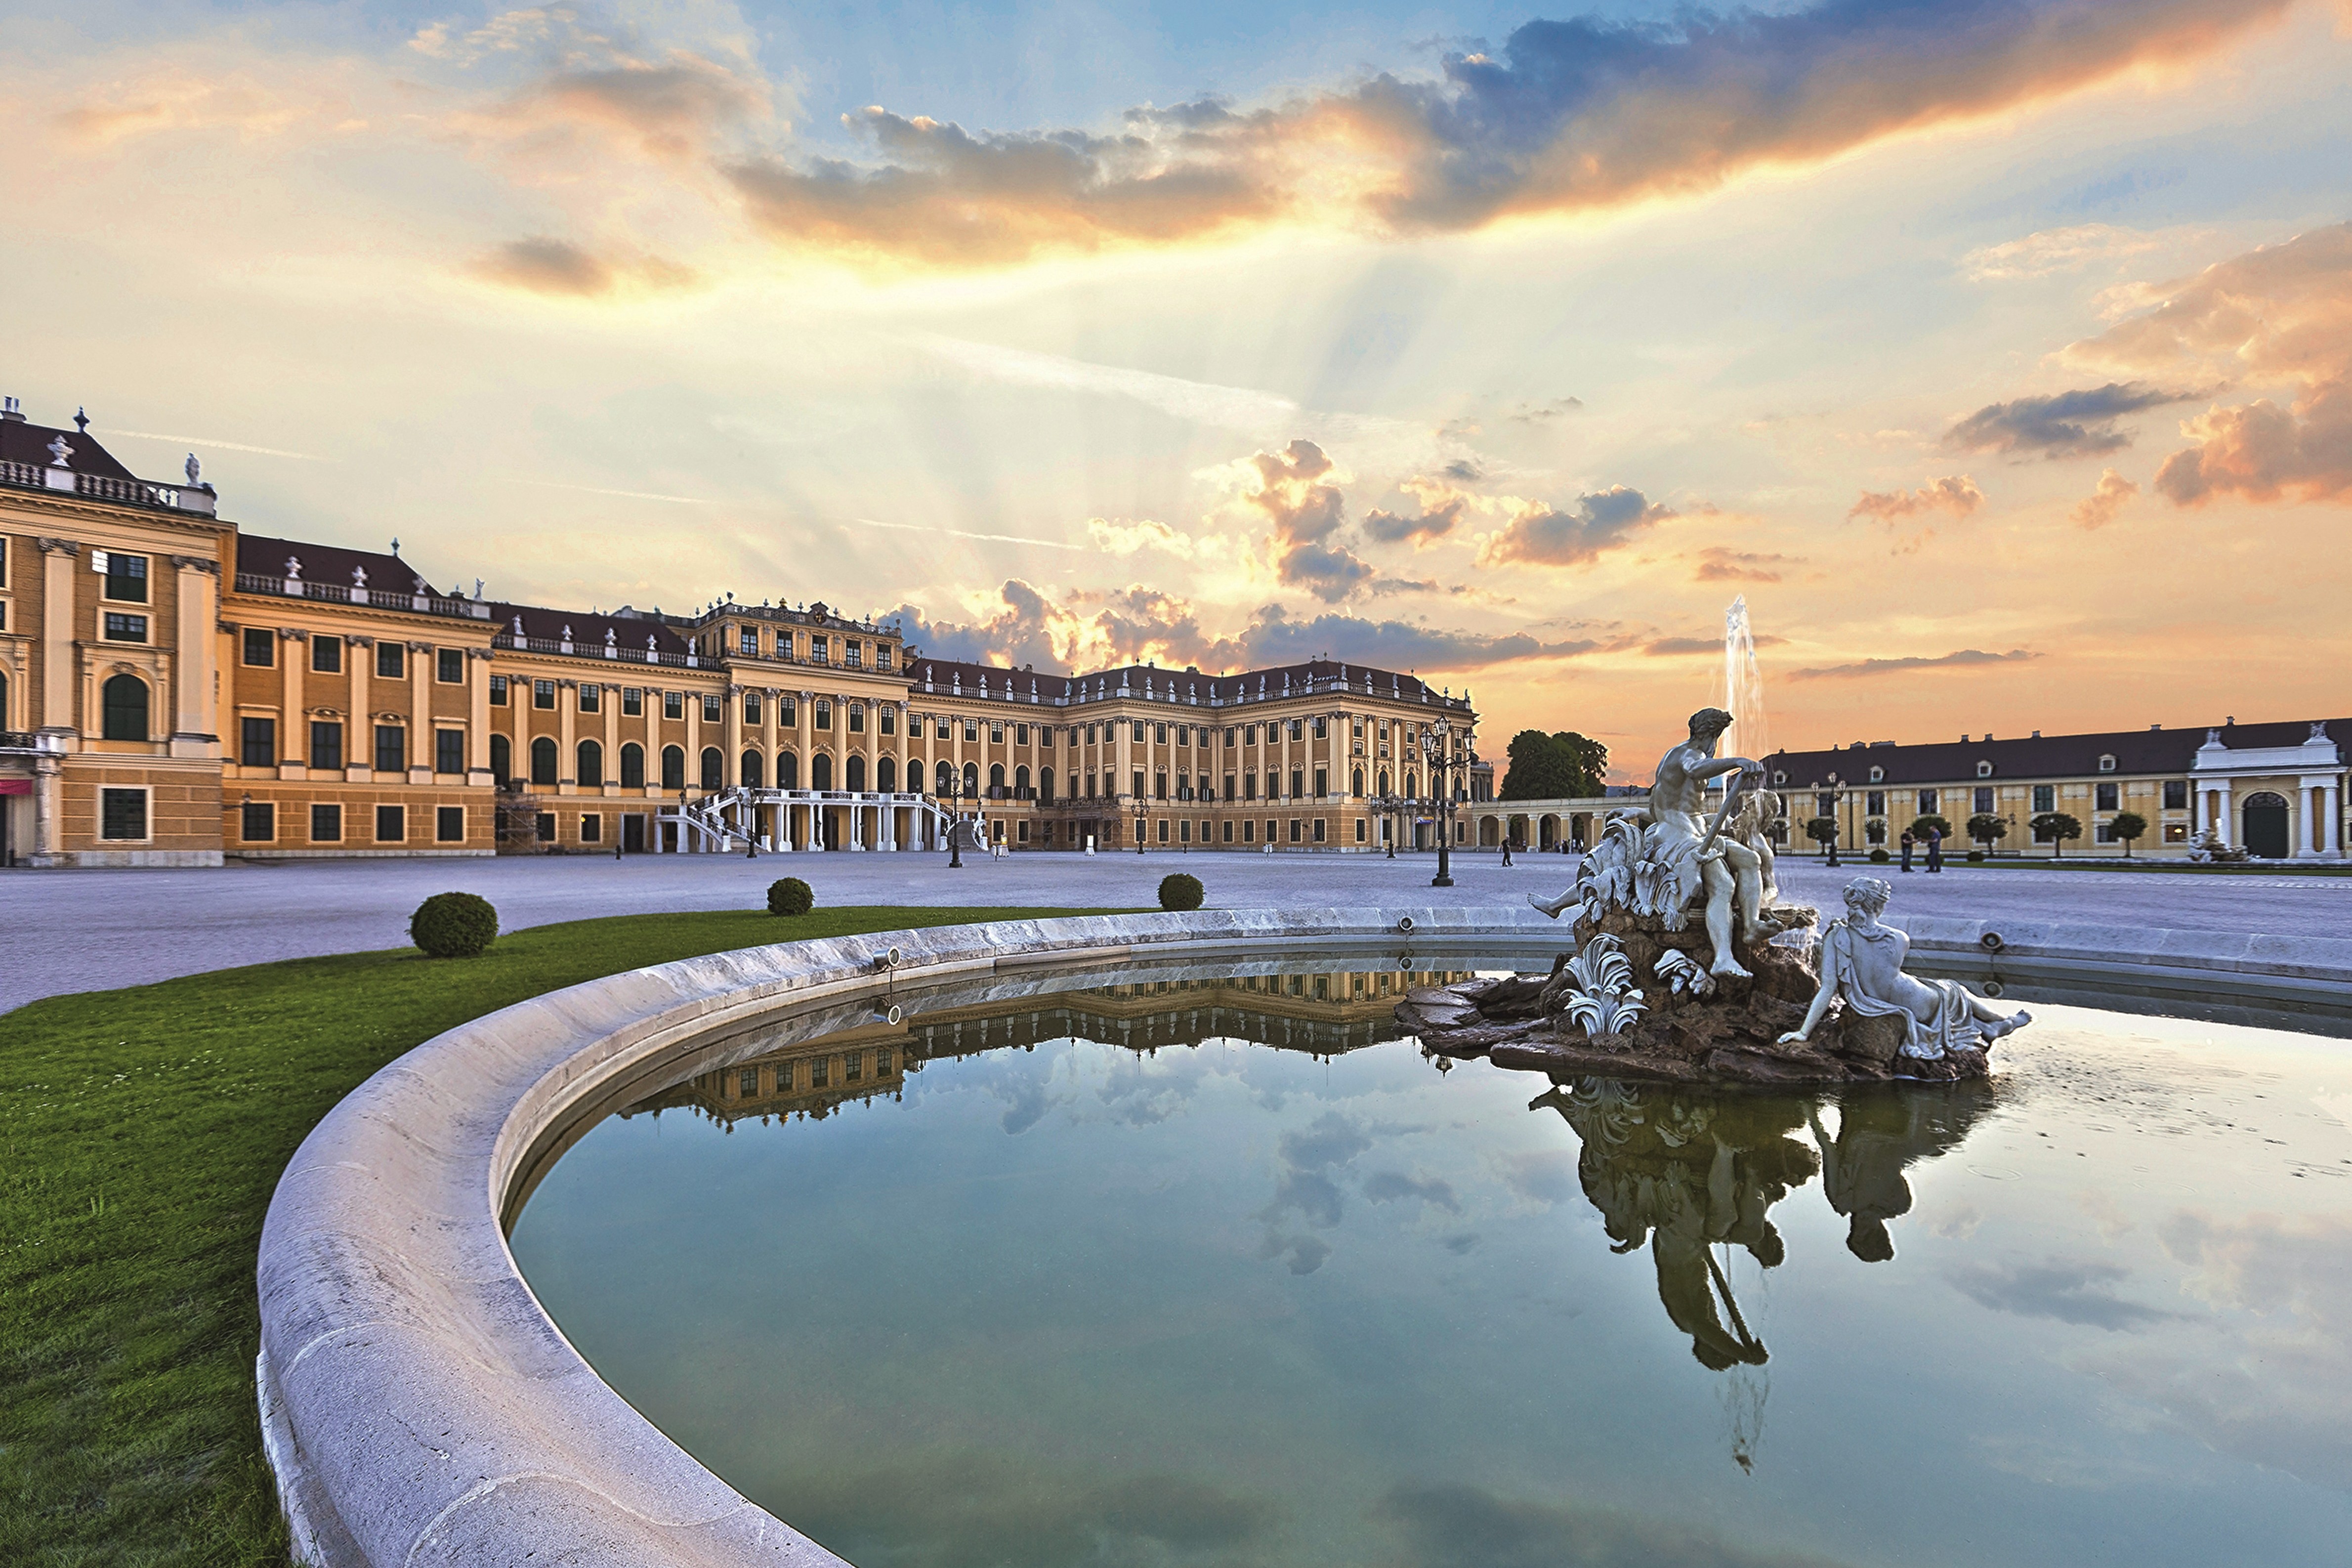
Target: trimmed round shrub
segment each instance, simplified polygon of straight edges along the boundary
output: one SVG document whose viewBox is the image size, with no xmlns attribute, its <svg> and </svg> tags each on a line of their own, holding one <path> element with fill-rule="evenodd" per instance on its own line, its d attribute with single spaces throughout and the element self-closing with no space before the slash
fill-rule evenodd
<svg viewBox="0 0 2352 1568">
<path fill-rule="evenodd" d="M 1971 849 L 1966 853 L 1966 860 L 1969 862 L 1984 862 L 1987 858 L 1987 853 L 1981 849 Z"/>
<path fill-rule="evenodd" d="M 801 879 L 788 877 L 772 883 L 767 893 L 767 910 L 773 916 L 798 916 L 807 914 L 814 907 L 814 894 L 810 885 Z"/>
<path fill-rule="evenodd" d="M 1871 849 L 1869 856 L 1870 861 L 1874 864 L 1885 864 L 1889 862 L 1891 858 L 1887 850 L 1883 847 Z"/>
<path fill-rule="evenodd" d="M 474 894 L 453 891 L 434 895 L 424 901 L 413 914 L 408 932 L 414 943 L 429 956 L 436 958 L 477 957 L 489 947 L 498 933 L 498 915 L 490 902 Z"/>
<path fill-rule="evenodd" d="M 1164 910 L 1181 912 L 1199 910 L 1205 895 L 1202 885 L 1197 878 L 1185 873 L 1174 873 L 1164 878 L 1159 887 L 1158 894 L 1160 906 Z"/>
</svg>

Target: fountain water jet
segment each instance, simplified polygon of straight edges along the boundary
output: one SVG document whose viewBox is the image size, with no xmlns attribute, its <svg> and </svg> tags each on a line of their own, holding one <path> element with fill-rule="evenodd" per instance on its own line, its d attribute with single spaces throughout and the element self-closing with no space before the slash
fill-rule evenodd
<svg viewBox="0 0 2352 1568">
<path fill-rule="evenodd" d="M 1770 753 L 1769 730 L 1748 610 L 1743 595 L 1735 598 L 1726 612 L 1723 682 L 1723 707 L 1733 715 L 1734 723 L 1722 741 L 1723 754 L 1762 759 Z"/>
</svg>

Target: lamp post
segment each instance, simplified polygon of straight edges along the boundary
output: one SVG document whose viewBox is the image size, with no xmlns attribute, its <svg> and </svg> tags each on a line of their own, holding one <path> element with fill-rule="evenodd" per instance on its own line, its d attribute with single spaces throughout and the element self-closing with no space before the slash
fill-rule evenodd
<svg viewBox="0 0 2352 1568">
<path fill-rule="evenodd" d="M 961 821 L 960 808 L 957 804 L 962 795 L 961 774 L 950 773 L 946 795 L 950 804 L 950 816 L 949 826 L 949 837 L 950 847 L 950 859 L 948 868 L 961 868 Z"/>
<path fill-rule="evenodd" d="M 1451 888 L 1455 884 L 1450 874 L 1450 851 L 1454 806 L 1450 778 L 1454 768 L 1450 751 L 1452 737 L 1450 721 L 1442 717 L 1423 730 L 1422 740 L 1424 762 L 1436 798 L 1436 825 L 1439 830 L 1438 868 L 1431 886 Z"/>
<path fill-rule="evenodd" d="M 1144 797 L 1139 795 L 1137 798 L 1136 834 L 1137 851 L 1139 857 L 1146 853 L 1146 833 L 1148 819 Z"/>
</svg>

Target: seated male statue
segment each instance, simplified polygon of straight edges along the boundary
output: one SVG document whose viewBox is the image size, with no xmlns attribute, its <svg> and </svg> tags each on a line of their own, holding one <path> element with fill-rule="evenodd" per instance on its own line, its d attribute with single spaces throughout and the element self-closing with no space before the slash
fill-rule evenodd
<svg viewBox="0 0 2352 1568">
<path fill-rule="evenodd" d="M 2008 1016 L 1952 980 L 1921 980 L 1902 971 L 1908 949 L 1907 934 L 1879 921 L 1893 893 L 1890 883 L 1867 876 L 1851 881 L 1843 890 L 1846 916 L 1828 922 L 1822 934 L 1819 988 L 1800 1027 L 1780 1037 L 1783 1044 L 1804 1043 L 1824 1019 L 1832 998 L 1843 997 L 1847 1007 L 1864 1016 L 1895 1016 L 1904 1018 L 1907 1036 L 1900 1055 L 1933 1060 L 1957 1048 L 1979 1048 L 2032 1021 L 2024 1010 Z"/>
<path fill-rule="evenodd" d="M 1706 708 L 1690 716 L 1687 740 L 1669 750 L 1660 760 L 1643 816 L 1641 859 L 1678 878 L 1695 868 L 1697 880 L 1691 892 L 1704 891 L 1706 928 L 1713 952 L 1710 971 L 1714 975 L 1747 978 L 1749 973 L 1738 962 L 1733 942 L 1735 915 L 1742 936 L 1752 942 L 1769 940 L 1773 931 L 1761 918 L 1767 901 L 1762 857 L 1745 832 L 1710 832 L 1706 785 L 1710 779 L 1736 773 L 1729 786 L 1734 792 L 1761 784 L 1762 766 L 1748 758 L 1717 758 L 1715 749 L 1733 717 L 1720 709 Z M 1554 901 L 1530 898 L 1531 905 L 1555 917 L 1580 896 L 1573 889 Z"/>
</svg>

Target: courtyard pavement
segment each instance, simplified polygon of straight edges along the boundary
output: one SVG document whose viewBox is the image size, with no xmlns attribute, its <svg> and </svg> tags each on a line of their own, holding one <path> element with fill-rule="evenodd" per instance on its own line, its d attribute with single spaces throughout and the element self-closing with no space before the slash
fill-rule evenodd
<svg viewBox="0 0 2352 1568">
<path fill-rule="evenodd" d="M 1574 879 L 1571 858 L 1529 853 L 1506 868 L 1493 850 L 1456 855 L 1451 892 L 1430 888 L 1435 856 L 1250 856 L 1235 853 L 970 856 L 951 873 L 943 852 L 735 856 L 560 856 L 472 860 L 278 860 L 208 869 L 115 869 L 111 872 L 0 872 L 0 1012 L 42 996 L 133 985 L 247 963 L 407 945 L 408 913 L 430 894 L 457 889 L 489 898 L 507 931 L 605 914 L 656 914 L 673 910 L 758 910 L 775 877 L 805 877 L 822 905 L 1056 905 L 1060 908 L 1154 908 L 1163 875 L 1186 868 L 1207 885 L 1211 908 L 1356 905 L 1475 905 L 1556 893 Z M 1896 875 L 1893 921 L 1908 914 L 1965 914 L 1988 920 L 2068 920 L 2149 930 L 2258 931 L 2294 937 L 2352 931 L 2352 877 L 2221 877 L 1958 866 L 1937 877 Z M 1837 888 L 1867 868 L 1791 857 L 1780 865 L 1784 895 L 1837 909 Z"/>
<path fill-rule="evenodd" d="M 233 864 L 219 869 L 0 871 L 0 1012 L 44 995 L 124 987 L 209 970 L 283 959 L 404 946 L 407 915 L 428 894 L 450 889 L 478 892 L 498 907 L 504 930 L 607 915 L 763 907 L 766 884 L 787 874 L 809 880 L 821 905 L 1155 907 L 1159 879 L 1181 868 L 1202 878 L 1210 907 L 1480 904 L 1555 894 L 1572 880 L 1574 861 L 1561 855 L 1526 854 L 1507 868 L 1492 850 L 1454 856 L 1454 889 L 1432 889 L 1434 856 L 1268 856 L 1233 853 L 968 856 L 961 870 L 948 870 L 944 853 L 792 854 L 760 857 L 670 856 L 331 860 Z M 1969 868 L 1961 863 L 1939 876 L 1885 874 L 1897 887 L 1890 920 L 1907 913 L 2016 919 L 2060 919 L 2132 927 L 2338 935 L 2352 928 L 2352 878 L 2186 875 Z M 1780 862 L 1784 895 L 1836 909 L 1836 888 L 1870 867 L 1829 868 L 1793 856 Z"/>
</svg>

